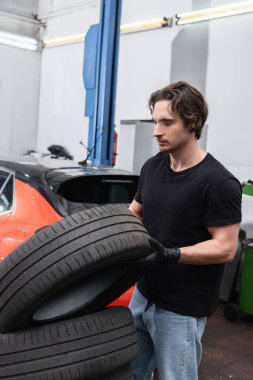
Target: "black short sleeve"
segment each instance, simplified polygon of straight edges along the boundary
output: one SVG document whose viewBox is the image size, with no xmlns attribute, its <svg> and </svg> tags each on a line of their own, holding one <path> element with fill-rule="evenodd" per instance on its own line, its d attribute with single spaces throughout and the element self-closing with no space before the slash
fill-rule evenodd
<svg viewBox="0 0 253 380">
<path fill-rule="evenodd" d="M 194 245 L 212 238 L 207 227 L 224 226 L 239 223 L 241 219 L 241 200 L 242 194 L 240 182 L 218 161 L 209 152 L 202 161 L 194 166 L 175 173 L 170 167 L 170 156 L 166 153 L 159 152 L 156 156 L 148 160 L 143 167 L 138 190 L 135 197 L 136 201 L 143 205 L 143 224 L 149 234 L 167 247 L 182 247 Z M 162 308 L 180 314 L 198 317 L 209 316 L 214 312 L 219 299 L 219 287 L 222 276 L 224 265 L 219 263 L 208 265 L 194 265 L 178 263 L 173 265 L 158 265 L 145 273 L 139 288 L 144 296 L 150 301 Z"/>
<path fill-rule="evenodd" d="M 219 184 L 208 198 L 208 200 L 205 209 L 205 218 L 204 222 L 206 227 L 227 225 L 241 222 L 241 204 L 242 192 L 240 183 L 234 178 L 228 178 Z"/>
<path fill-rule="evenodd" d="M 134 198 L 138 203 L 142 204 L 142 201 L 140 187 L 140 183 L 137 190 L 137 191 Z"/>
</svg>

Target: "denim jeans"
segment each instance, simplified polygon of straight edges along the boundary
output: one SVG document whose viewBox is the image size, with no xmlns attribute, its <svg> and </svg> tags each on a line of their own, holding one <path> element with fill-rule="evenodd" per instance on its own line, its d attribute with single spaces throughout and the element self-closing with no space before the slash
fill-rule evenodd
<svg viewBox="0 0 253 380">
<path fill-rule="evenodd" d="M 138 338 L 139 348 L 139 352 L 137 356 L 131 364 L 135 380 L 151 380 L 153 371 L 157 366 L 159 380 L 198 380 L 198 367 L 200 363 L 202 351 L 201 339 L 205 328 L 207 318 L 197 318 L 181 315 L 162 309 L 151 303 L 141 295 L 136 287 L 129 306 L 134 317 Z"/>
</svg>

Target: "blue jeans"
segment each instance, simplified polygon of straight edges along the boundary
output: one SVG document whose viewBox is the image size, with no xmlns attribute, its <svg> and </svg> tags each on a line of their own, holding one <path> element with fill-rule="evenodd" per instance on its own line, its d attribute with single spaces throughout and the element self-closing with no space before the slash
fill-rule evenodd
<svg viewBox="0 0 253 380">
<path fill-rule="evenodd" d="M 207 318 L 196 318 L 177 314 L 162 309 L 151 303 L 141 295 L 136 287 L 129 306 L 134 318 L 138 337 L 139 347 L 139 353 L 131 364 L 135 380 L 151 380 L 153 371 L 157 366 L 159 380 L 198 380 L 198 369 L 201 359 L 202 349 L 201 340 L 205 327 Z"/>
</svg>

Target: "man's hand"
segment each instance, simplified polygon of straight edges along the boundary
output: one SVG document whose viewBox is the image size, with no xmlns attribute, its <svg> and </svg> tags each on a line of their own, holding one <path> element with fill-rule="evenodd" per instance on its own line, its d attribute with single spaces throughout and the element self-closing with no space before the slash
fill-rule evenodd
<svg viewBox="0 0 253 380">
<path fill-rule="evenodd" d="M 179 248 L 166 248 L 158 241 L 150 237 L 148 239 L 150 243 L 153 252 L 143 258 L 133 261 L 129 261 L 128 263 L 138 268 L 139 267 L 144 272 L 149 270 L 155 265 L 163 264 L 168 263 L 177 263 L 180 258 L 181 254 L 181 252 Z"/>
<path fill-rule="evenodd" d="M 149 241 L 153 250 L 153 253 L 146 257 L 147 260 L 154 263 L 154 264 L 159 263 L 177 263 L 180 258 L 181 254 L 181 252 L 179 248 L 166 248 L 158 241 L 150 237 Z"/>
</svg>

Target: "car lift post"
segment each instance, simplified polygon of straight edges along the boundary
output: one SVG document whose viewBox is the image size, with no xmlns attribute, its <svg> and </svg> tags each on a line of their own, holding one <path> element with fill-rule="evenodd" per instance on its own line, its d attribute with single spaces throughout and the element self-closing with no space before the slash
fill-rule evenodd
<svg viewBox="0 0 253 380">
<path fill-rule="evenodd" d="M 85 45 L 83 69 L 83 78 L 86 91 L 85 116 L 89 116 L 88 155 L 89 160 L 95 165 L 112 165 L 113 147 L 115 105 L 117 74 L 121 10 L 122 0 L 101 0 L 100 19 L 99 24 L 90 26 L 85 38 Z"/>
</svg>

